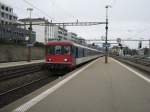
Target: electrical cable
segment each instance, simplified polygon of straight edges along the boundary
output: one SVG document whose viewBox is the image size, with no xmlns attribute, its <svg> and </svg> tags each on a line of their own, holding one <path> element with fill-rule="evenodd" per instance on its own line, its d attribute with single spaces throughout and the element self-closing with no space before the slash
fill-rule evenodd
<svg viewBox="0 0 150 112">
<path fill-rule="evenodd" d="M 77 18 L 75 16 L 68 11 L 67 11 L 61 6 L 54 1 L 52 0 L 50 0 L 51 3 L 57 7 L 58 7 L 62 10 L 61 11 L 63 10 L 63 12 L 69 14 L 69 16 L 72 16 L 72 18 Z"/>
<path fill-rule="evenodd" d="M 18 11 L 25 14 L 26 13 L 26 9 L 18 7 L 19 6 L 14 6 L 15 9 L 18 9 Z M 41 17 L 41 15 L 40 14 L 35 12 L 34 15 L 39 16 L 37 17 Z"/>
<path fill-rule="evenodd" d="M 39 8 L 38 8 L 34 5 L 28 1 L 27 0 L 23 0 L 24 2 L 34 8 L 42 13 L 46 16 L 51 20 L 51 19 L 54 20 L 55 20 L 55 19 L 51 17 L 45 12 Z"/>
</svg>

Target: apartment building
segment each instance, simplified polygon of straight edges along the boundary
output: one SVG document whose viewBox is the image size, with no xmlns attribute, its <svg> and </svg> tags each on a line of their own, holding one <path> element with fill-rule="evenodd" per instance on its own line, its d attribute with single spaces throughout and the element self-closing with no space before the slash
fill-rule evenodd
<svg viewBox="0 0 150 112">
<path fill-rule="evenodd" d="M 16 23 L 18 17 L 17 16 L 13 11 L 13 8 L 5 4 L 0 2 L 0 24 L 11 24 Z"/>
<path fill-rule="evenodd" d="M 20 24 L 17 20 L 18 17 L 17 16 L 13 11 L 13 8 L 5 4 L 0 2 L 0 40 L 5 41 L 13 41 L 18 43 L 19 42 L 25 42 L 27 41 L 26 38 L 29 37 L 29 30 L 27 29 L 22 28 L 16 25 L 16 24 Z M 33 42 L 35 42 L 36 38 L 36 33 L 34 32 L 32 32 L 32 37 L 30 41 Z"/>
<path fill-rule="evenodd" d="M 64 28 L 60 26 L 51 26 L 51 39 L 60 40 L 67 40 L 67 37 L 68 31 Z"/>
</svg>

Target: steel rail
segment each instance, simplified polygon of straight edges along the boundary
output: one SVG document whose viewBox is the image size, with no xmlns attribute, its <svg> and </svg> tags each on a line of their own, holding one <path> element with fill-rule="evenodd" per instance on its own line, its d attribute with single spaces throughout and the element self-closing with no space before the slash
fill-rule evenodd
<svg viewBox="0 0 150 112">
<path fill-rule="evenodd" d="M 24 75 L 29 74 L 43 70 L 42 69 L 42 65 L 33 65 L 31 66 L 22 66 L 20 67 L 21 66 L 17 67 L 4 68 L 0 69 L 0 81 L 7 80 L 13 78 L 20 77 Z"/>
<path fill-rule="evenodd" d="M 35 80 L 29 83 L 23 85 L 9 90 L 4 92 L 0 93 L 0 97 L 7 94 L 12 92 L 15 91 L 16 91 L 30 85 L 38 82 L 44 80 L 48 78 L 46 77 L 47 78 L 43 78 Z"/>
</svg>

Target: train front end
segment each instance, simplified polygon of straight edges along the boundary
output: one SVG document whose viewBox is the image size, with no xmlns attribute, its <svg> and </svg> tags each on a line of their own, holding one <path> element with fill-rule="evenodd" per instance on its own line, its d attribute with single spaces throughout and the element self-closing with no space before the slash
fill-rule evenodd
<svg viewBox="0 0 150 112">
<path fill-rule="evenodd" d="M 59 42 L 49 42 L 46 46 L 46 64 L 47 64 L 49 69 L 54 71 L 55 70 L 71 70 L 73 69 L 75 65 L 74 64 L 74 57 L 73 57 L 71 52 L 72 50 L 72 44 L 69 42 L 61 42 L 57 41 Z"/>
</svg>

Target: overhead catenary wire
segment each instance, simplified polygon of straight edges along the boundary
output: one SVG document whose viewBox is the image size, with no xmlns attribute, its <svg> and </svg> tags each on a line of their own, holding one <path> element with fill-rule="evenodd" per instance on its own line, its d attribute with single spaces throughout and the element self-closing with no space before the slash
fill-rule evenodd
<svg viewBox="0 0 150 112">
<path fill-rule="evenodd" d="M 27 12 L 25 8 L 21 8 L 17 6 L 14 6 L 14 8 L 20 10 L 18 11 L 25 14 Z M 39 13 L 35 12 L 34 11 L 34 15 L 38 16 L 36 17 L 41 17 L 41 15 Z"/>
<path fill-rule="evenodd" d="M 25 3 L 29 5 L 33 8 L 39 11 L 49 18 L 51 20 L 55 20 L 55 21 L 57 20 L 51 17 L 44 11 L 34 5 L 28 1 L 27 0 L 23 0 Z"/>
<path fill-rule="evenodd" d="M 69 14 L 70 17 L 71 15 L 71 17 L 76 19 L 78 17 L 76 17 L 71 13 L 68 11 L 67 11 L 61 6 L 53 0 L 50 0 L 51 4 L 56 6 L 57 7 L 61 9 L 62 12 L 62 9 L 64 13 Z"/>
</svg>

